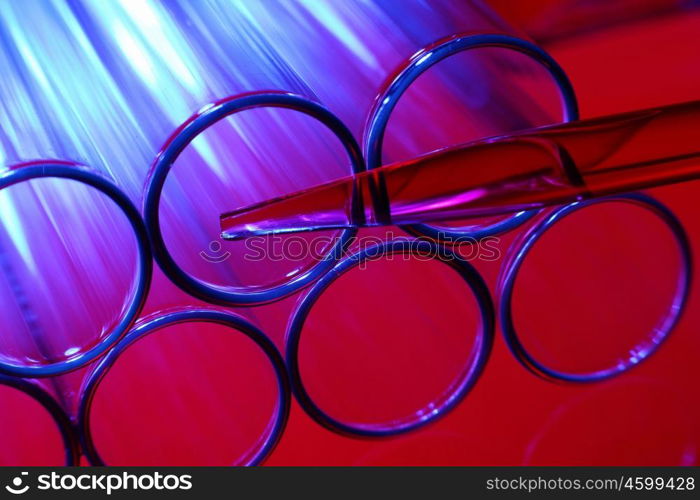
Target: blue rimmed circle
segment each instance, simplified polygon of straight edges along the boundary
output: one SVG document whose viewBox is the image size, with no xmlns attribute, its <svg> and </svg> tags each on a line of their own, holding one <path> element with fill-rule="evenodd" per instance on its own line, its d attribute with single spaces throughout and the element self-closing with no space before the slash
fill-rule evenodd
<svg viewBox="0 0 700 500">
<path fill-rule="evenodd" d="M 688 237 L 680 222 L 670 210 L 652 197 L 643 194 L 634 193 L 625 195 L 587 200 L 568 205 L 550 214 L 531 229 L 514 250 L 499 286 L 499 318 L 506 343 L 517 360 L 526 368 L 533 373 L 548 380 L 580 383 L 600 381 L 625 372 L 638 364 L 655 352 L 667 338 L 679 320 L 687 302 L 692 276 L 692 253 Z M 512 305 L 513 290 L 516 278 L 525 258 L 534 245 L 553 224 L 567 216 L 579 210 L 592 205 L 607 202 L 624 202 L 633 204 L 649 210 L 661 219 L 670 230 L 678 246 L 681 259 L 681 267 L 675 293 L 668 313 L 653 330 L 653 335 L 633 348 L 629 350 L 630 356 L 613 366 L 593 372 L 579 374 L 563 372 L 547 367 L 530 354 L 521 341 L 514 324 Z"/>
<path fill-rule="evenodd" d="M 65 466 L 74 466 L 79 464 L 80 458 L 80 443 L 77 435 L 69 417 L 53 397 L 35 382 L 6 375 L 0 374 L 0 384 L 19 390 L 35 400 L 45 409 L 49 412 L 61 435 L 64 448 Z"/>
<path fill-rule="evenodd" d="M 392 78 L 385 91 L 378 96 L 365 131 L 364 149 L 368 170 L 382 166 L 382 151 L 385 132 L 392 112 L 403 94 L 418 77 L 435 64 L 457 53 L 472 49 L 492 47 L 513 50 L 529 56 L 547 69 L 558 86 L 564 111 L 564 122 L 577 120 L 579 116 L 576 98 L 573 88 L 563 69 L 559 65 L 546 51 L 530 42 L 510 35 L 484 33 L 478 34 L 455 35 L 431 45 L 412 56 L 406 66 Z M 460 230 L 441 228 L 425 224 L 419 224 L 401 227 L 411 234 L 418 236 L 425 236 L 448 244 L 452 241 L 460 241 L 464 238 L 479 239 L 504 233 L 522 224 L 533 217 L 538 211 L 522 211 L 502 220 L 489 225 Z"/>
<path fill-rule="evenodd" d="M 78 428 L 85 455 L 92 465 L 105 465 L 94 443 L 90 429 L 90 409 L 100 382 L 107 374 L 122 353 L 138 340 L 163 328 L 183 323 L 201 322 L 222 325 L 241 333 L 251 340 L 264 352 L 274 371 L 278 390 L 275 414 L 268 426 L 263 437 L 258 441 L 259 447 L 243 459 L 242 465 L 251 466 L 260 464 L 274 449 L 283 433 L 289 416 L 291 397 L 291 390 L 284 362 L 281 355 L 275 346 L 264 333 L 245 319 L 232 313 L 210 309 L 192 308 L 184 308 L 178 310 L 162 312 L 155 316 L 142 321 L 120 341 L 118 345 L 105 356 L 94 368 L 86 378 L 81 393 L 78 414 Z"/>
<path fill-rule="evenodd" d="M 110 198 L 121 210 L 126 217 L 133 230 L 136 240 L 138 255 L 138 262 L 135 291 L 120 320 L 114 328 L 92 348 L 63 361 L 37 366 L 15 364 L 4 361 L 0 361 L 0 372 L 29 378 L 52 376 L 68 372 L 79 368 L 102 355 L 116 343 L 130 328 L 143 307 L 150 284 L 152 273 L 152 259 L 146 230 L 138 210 L 122 190 L 107 179 L 79 164 L 55 160 L 44 160 L 16 165 L 0 175 L 0 190 L 19 183 L 41 178 L 53 178 L 73 180 L 95 188 Z"/>
<path fill-rule="evenodd" d="M 156 159 L 147 180 L 144 203 L 144 217 L 156 261 L 167 276 L 184 291 L 198 298 L 216 304 L 230 306 L 251 306 L 278 300 L 291 294 L 308 285 L 332 267 L 357 232 L 352 229 L 343 230 L 325 257 L 302 274 L 283 284 L 263 290 L 229 290 L 209 284 L 189 274 L 177 264 L 166 247 L 160 227 L 159 203 L 166 178 L 173 164 L 184 149 L 203 131 L 217 122 L 240 111 L 263 107 L 291 109 L 308 115 L 325 125 L 340 141 L 350 159 L 352 173 L 358 173 L 366 169 L 360 148 L 349 129 L 330 111 L 321 105 L 297 95 L 281 92 L 255 92 L 231 97 L 208 106 L 185 122 L 165 146 Z"/>
<path fill-rule="evenodd" d="M 477 270 L 451 249 L 427 240 L 395 240 L 366 248 L 342 260 L 310 289 L 299 303 L 290 320 L 287 333 L 286 359 L 293 391 L 297 400 L 306 413 L 320 425 L 339 434 L 357 437 L 381 437 L 401 434 L 422 427 L 445 415 L 459 403 L 472 388 L 482 373 L 492 348 L 494 335 L 494 306 L 487 286 Z M 462 277 L 474 294 L 481 316 L 481 326 L 477 341 L 478 349 L 472 362 L 439 398 L 439 402 L 432 404 L 422 412 L 416 412 L 416 415 L 386 424 L 350 424 L 339 421 L 320 408 L 314 401 L 306 389 L 301 376 L 299 362 L 299 347 L 304 324 L 316 301 L 333 282 L 345 273 L 364 262 L 393 254 L 429 256 L 447 264 Z"/>
</svg>

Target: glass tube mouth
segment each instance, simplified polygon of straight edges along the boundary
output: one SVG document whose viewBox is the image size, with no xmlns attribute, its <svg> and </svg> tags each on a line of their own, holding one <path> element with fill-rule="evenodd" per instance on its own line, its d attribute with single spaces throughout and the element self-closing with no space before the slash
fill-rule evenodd
<svg viewBox="0 0 700 500">
<path fill-rule="evenodd" d="M 506 343 L 514 356 L 526 369 L 547 380 L 580 383 L 594 382 L 607 379 L 624 373 L 636 366 L 657 351 L 666 340 L 680 319 L 688 300 L 693 267 L 692 254 L 688 237 L 681 223 L 671 211 L 652 197 L 634 192 L 633 194 L 593 199 L 575 203 L 556 210 L 534 226 L 516 242 L 504 267 L 499 282 L 499 319 Z M 549 367 L 530 352 L 521 339 L 521 335 L 516 328 L 513 316 L 513 295 L 516 279 L 524 261 L 536 242 L 557 222 L 575 212 L 589 206 L 607 202 L 622 202 L 636 205 L 649 211 L 658 217 L 670 231 L 676 243 L 680 256 L 680 269 L 675 291 L 666 315 L 660 319 L 645 339 L 627 350 L 626 355 L 622 357 L 612 366 L 584 373 L 571 373 Z"/>
<path fill-rule="evenodd" d="M 277 393 L 274 412 L 264 431 L 251 447 L 238 458 L 232 465 L 257 465 L 266 459 L 276 446 L 285 428 L 289 415 L 291 395 L 291 390 L 283 360 L 276 347 L 262 331 L 240 316 L 221 310 L 186 307 L 159 312 L 140 321 L 129 334 L 94 367 L 85 380 L 81 392 L 78 414 L 78 427 L 84 452 L 90 463 L 94 465 L 107 465 L 96 445 L 91 427 L 91 413 L 94 400 L 102 382 L 122 354 L 131 346 L 150 334 L 167 327 L 185 323 L 209 323 L 223 326 L 243 335 L 253 342 L 263 353 L 273 370 L 277 388 Z"/>
<path fill-rule="evenodd" d="M 526 40 L 506 34 L 485 32 L 456 34 L 438 41 L 422 49 L 409 58 L 400 69 L 391 75 L 376 98 L 365 128 L 364 143 L 364 152 L 368 169 L 372 170 L 383 165 L 382 155 L 385 132 L 392 114 L 402 96 L 414 82 L 432 66 L 457 53 L 482 48 L 495 47 L 519 52 L 531 58 L 546 68 L 559 89 L 563 111 L 563 122 L 579 120 L 578 104 L 572 84 L 563 69 L 549 53 L 540 47 Z M 461 228 L 427 224 L 416 224 L 402 227 L 411 234 L 420 237 L 426 237 L 439 242 L 459 241 L 464 238 L 480 239 L 505 233 L 522 225 L 536 215 L 537 211 L 524 211 L 486 225 L 477 225 Z"/>
<path fill-rule="evenodd" d="M 342 435 L 368 438 L 385 437 L 402 434 L 423 427 L 449 413 L 470 391 L 476 383 L 484 369 L 492 348 L 494 335 L 494 309 L 489 290 L 479 273 L 468 262 L 457 255 L 452 249 L 424 240 L 392 240 L 363 250 L 342 260 L 307 292 L 290 319 L 287 335 L 286 357 L 293 390 L 297 400 L 308 415 L 323 427 Z M 450 384 L 428 404 L 408 416 L 390 421 L 367 424 L 348 423 L 332 416 L 317 403 L 307 389 L 301 374 L 299 348 L 305 322 L 318 299 L 334 281 L 346 272 L 366 261 L 392 254 L 430 256 L 448 265 L 458 273 L 472 291 L 480 315 L 480 327 L 467 364 Z"/>
<path fill-rule="evenodd" d="M 252 306 L 277 301 L 309 285 L 330 268 L 350 243 L 356 232 L 352 229 L 344 229 L 324 258 L 318 261 L 305 271 L 278 285 L 268 288 L 233 288 L 213 285 L 203 281 L 185 271 L 175 260 L 166 245 L 161 228 L 159 209 L 162 193 L 166 179 L 174 163 L 186 147 L 198 136 L 217 122 L 236 113 L 253 108 L 285 108 L 303 113 L 317 120 L 334 134 L 340 142 L 349 159 L 350 173 L 358 173 L 366 169 L 360 148 L 351 132 L 339 118 L 322 105 L 300 96 L 285 92 L 263 91 L 234 95 L 203 108 L 180 126 L 162 148 L 149 172 L 145 185 L 143 207 L 145 221 L 156 261 L 165 273 L 176 285 L 189 294 L 213 304 L 233 306 Z"/>
<path fill-rule="evenodd" d="M 76 353 L 71 349 L 66 351 L 64 359 L 36 365 L 28 365 L 7 361 L 0 361 L 0 373 L 23 377 L 43 377 L 59 375 L 77 369 L 98 358 L 118 342 L 133 324 L 143 307 L 150 287 L 152 270 L 152 258 L 145 227 L 138 211 L 124 192 L 111 182 L 81 164 L 58 160 L 40 160 L 15 165 L 0 175 L 0 189 L 35 179 L 50 178 L 75 181 L 95 189 L 108 197 L 124 214 L 134 234 L 137 253 L 137 268 L 135 274 L 135 282 L 131 289 L 131 296 L 122 309 L 120 317 L 110 331 L 87 349 Z"/>
</svg>

